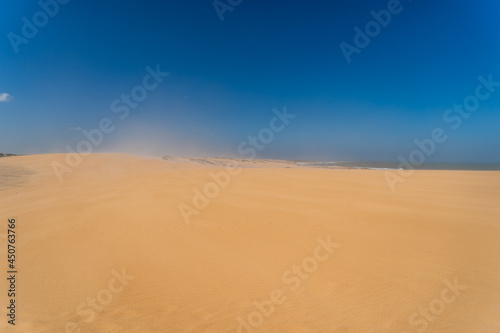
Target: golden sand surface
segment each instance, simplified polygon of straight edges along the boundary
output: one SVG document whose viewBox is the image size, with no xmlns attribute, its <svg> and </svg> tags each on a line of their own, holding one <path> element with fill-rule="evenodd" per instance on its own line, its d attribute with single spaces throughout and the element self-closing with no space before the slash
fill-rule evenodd
<svg viewBox="0 0 500 333">
<path fill-rule="evenodd" d="M 242 169 L 224 167 L 227 160 L 214 164 L 182 159 L 165 160 L 118 154 L 90 154 L 59 181 L 52 168 L 52 162 L 65 163 L 65 154 L 8 157 L 0 159 L 0 255 L 2 262 L 0 332 L 245 332 L 287 333 L 428 332 L 500 332 L 500 171 L 417 171 L 392 193 L 385 179 L 383 170 L 354 170 L 296 167 L 288 162 L 272 161 L 239 162 Z M 9 217 L 16 220 L 16 326 L 8 325 L 7 226 Z"/>
</svg>

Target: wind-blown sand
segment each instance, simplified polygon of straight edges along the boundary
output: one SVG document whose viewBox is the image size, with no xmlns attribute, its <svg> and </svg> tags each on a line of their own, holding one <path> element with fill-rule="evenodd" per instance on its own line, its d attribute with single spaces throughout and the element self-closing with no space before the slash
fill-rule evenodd
<svg viewBox="0 0 500 333">
<path fill-rule="evenodd" d="M 250 162 L 254 165 L 231 177 L 231 183 L 186 223 L 178 209 L 181 202 L 191 206 L 195 188 L 201 189 L 212 180 L 210 173 L 226 169 L 218 165 L 175 159 L 170 161 L 113 154 L 92 154 L 59 183 L 50 165 L 54 161 L 64 162 L 65 155 L 40 155 L 0 158 L 0 203 L 2 276 L 6 275 L 6 243 L 7 219 L 14 216 L 17 221 L 18 286 L 16 327 L 6 324 L 7 282 L 3 277 L 0 287 L 2 313 L 0 327 L 1 332 L 191 332 L 239 332 L 260 332 L 350 332 L 500 332 L 500 172 L 458 171 L 418 171 L 391 193 L 381 170 L 340 170 L 288 167 L 286 162 Z M 258 302 L 268 316 L 259 314 L 254 302 Z"/>
</svg>

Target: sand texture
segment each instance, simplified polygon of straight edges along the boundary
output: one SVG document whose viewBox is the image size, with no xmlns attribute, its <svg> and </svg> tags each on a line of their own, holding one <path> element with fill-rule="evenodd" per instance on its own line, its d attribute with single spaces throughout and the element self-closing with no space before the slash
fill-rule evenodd
<svg viewBox="0 0 500 333">
<path fill-rule="evenodd" d="M 65 154 L 5 157 L 0 160 L 0 244 L 2 261 L 1 308 L 0 332 L 246 332 L 286 333 L 429 332 L 500 332 L 500 171 L 417 171 L 393 192 L 389 189 L 382 170 L 353 170 L 298 167 L 285 161 L 246 161 L 238 175 L 228 175 L 225 158 L 212 163 L 183 159 L 166 160 L 115 154 L 91 154 L 60 182 L 50 166 L 53 161 L 64 162 Z M 7 264 L 7 218 L 16 218 L 18 279 L 17 318 L 15 328 L 7 324 L 6 313 L 8 281 L 4 278 Z M 217 194 L 193 205 L 193 196 L 214 181 L 213 174 L 221 176 Z M 192 209 L 188 224 L 179 208 Z"/>
</svg>

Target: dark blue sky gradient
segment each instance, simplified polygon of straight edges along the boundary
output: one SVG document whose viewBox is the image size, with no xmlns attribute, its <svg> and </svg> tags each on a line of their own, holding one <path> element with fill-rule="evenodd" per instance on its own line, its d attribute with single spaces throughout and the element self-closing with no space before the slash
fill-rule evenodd
<svg viewBox="0 0 500 333">
<path fill-rule="evenodd" d="M 415 148 L 414 140 L 427 138 L 435 127 L 443 127 L 449 136 L 448 142 L 440 145 L 428 161 L 457 162 L 500 162 L 500 87 L 456 131 L 443 121 L 443 112 L 475 92 L 479 74 L 500 81 L 500 4 L 495 0 L 465 1 L 402 0 L 403 12 L 392 17 L 392 21 L 348 64 L 339 47 L 340 42 L 353 43 L 355 25 L 362 28 L 372 18 L 369 11 L 386 9 L 388 1 L 251 1 L 245 0 L 220 21 L 211 1 L 91 1 L 71 0 L 36 35 L 15 54 L 7 36 L 10 31 L 21 35 L 22 16 L 30 18 L 40 9 L 36 2 L 3 1 L 0 5 L 0 92 L 14 95 L 14 101 L 0 104 L 0 152 L 29 153 L 65 152 L 66 145 L 75 146 L 84 136 L 76 128 L 94 129 L 103 117 L 115 121 L 116 131 L 106 137 L 96 151 L 117 151 L 153 154 L 238 156 L 237 145 L 269 124 L 273 108 L 282 109 L 285 104 L 289 112 L 298 115 L 258 156 L 264 158 L 335 160 L 396 160 L 399 154 L 406 156 Z M 110 108 L 111 101 L 142 82 L 146 67 L 157 65 L 171 73 L 126 120 L 120 122 Z"/>
</svg>

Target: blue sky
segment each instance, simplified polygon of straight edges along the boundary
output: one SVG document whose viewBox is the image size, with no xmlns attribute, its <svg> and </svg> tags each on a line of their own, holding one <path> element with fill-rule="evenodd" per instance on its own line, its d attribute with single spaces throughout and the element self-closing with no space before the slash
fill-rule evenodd
<svg viewBox="0 0 500 333">
<path fill-rule="evenodd" d="M 396 160 L 399 154 L 406 155 L 416 148 L 414 140 L 428 138 L 435 127 L 444 128 L 449 137 L 428 161 L 463 162 L 500 162 L 500 87 L 456 130 L 442 120 L 445 111 L 474 93 L 480 75 L 500 82 L 500 4 L 495 0 L 465 1 L 402 0 L 400 13 L 392 14 L 391 21 L 348 63 L 338 44 L 344 42 L 354 45 L 355 27 L 364 28 L 373 18 L 369 12 L 387 9 L 388 1 L 243 1 L 220 19 L 211 1 L 90 1 L 73 0 L 59 6 L 59 11 L 15 52 L 8 34 L 22 35 L 23 16 L 33 23 L 33 16 L 42 9 L 37 2 L 2 1 L 0 8 L 0 152 L 27 153 L 64 152 L 67 145 L 74 147 L 84 138 L 80 129 L 95 129 L 103 118 L 110 118 L 116 127 L 94 151 L 133 152 L 152 155 L 210 155 L 238 157 L 237 146 L 269 123 L 273 108 L 281 109 L 286 105 L 288 112 L 298 116 L 257 156 L 265 158 L 332 160 Z M 147 66 L 157 66 L 171 74 L 138 105 L 125 120 L 120 120 L 110 107 L 112 102 L 142 82 Z"/>
</svg>

